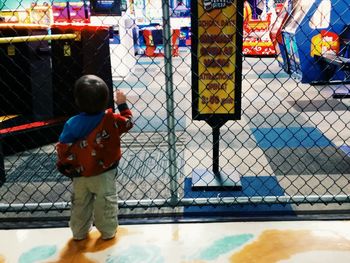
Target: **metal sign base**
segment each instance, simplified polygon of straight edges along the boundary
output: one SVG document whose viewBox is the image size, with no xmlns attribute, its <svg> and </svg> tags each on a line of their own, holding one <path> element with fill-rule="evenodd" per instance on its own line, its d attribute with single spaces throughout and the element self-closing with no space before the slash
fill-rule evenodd
<svg viewBox="0 0 350 263">
<path fill-rule="evenodd" d="M 350 93 L 345 93 L 345 92 L 343 93 L 335 93 L 333 94 L 333 98 L 338 99 L 346 99 L 350 98 Z"/>
<path fill-rule="evenodd" d="M 336 99 L 346 99 L 350 98 L 350 85 L 346 85 L 342 84 L 338 86 L 337 87 L 333 95 L 333 98 Z"/>
<path fill-rule="evenodd" d="M 228 171 L 226 172 L 222 171 L 214 174 L 212 171 L 203 169 L 195 169 L 192 173 L 192 190 L 195 191 L 203 190 L 214 191 L 242 191 L 242 185 L 240 181 L 240 174 L 236 171 Z"/>
</svg>

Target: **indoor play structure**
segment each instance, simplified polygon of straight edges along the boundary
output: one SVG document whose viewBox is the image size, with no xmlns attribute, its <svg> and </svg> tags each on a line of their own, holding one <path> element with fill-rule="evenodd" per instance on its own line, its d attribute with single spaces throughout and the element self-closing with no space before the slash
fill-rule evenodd
<svg viewBox="0 0 350 263">
<path fill-rule="evenodd" d="M 339 81 L 342 82 L 349 81 L 349 54 L 348 50 L 350 34 L 348 29 L 350 24 L 350 16 L 346 15 L 346 11 L 350 4 L 349 0 L 344 1 L 326 0 L 314 0 L 312 1 L 298 1 L 293 8 L 289 17 L 282 27 L 282 36 L 283 40 L 281 49 L 285 47 L 286 55 L 285 60 L 281 61 L 282 67 L 290 74 L 304 83 L 318 83 Z"/>
</svg>

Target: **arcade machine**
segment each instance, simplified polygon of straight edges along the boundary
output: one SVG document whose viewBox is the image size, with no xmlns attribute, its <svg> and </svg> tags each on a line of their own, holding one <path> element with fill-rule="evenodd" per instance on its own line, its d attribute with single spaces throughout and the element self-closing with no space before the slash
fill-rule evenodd
<svg viewBox="0 0 350 263">
<path fill-rule="evenodd" d="M 77 113 L 77 111 L 73 96 L 73 89 L 75 81 L 84 74 L 94 74 L 102 78 L 110 89 L 110 94 L 113 94 L 113 86 L 111 68 L 109 42 L 110 31 L 108 26 L 98 25 L 94 25 L 85 21 L 90 21 L 90 12 L 86 12 L 84 5 L 78 6 L 80 12 L 73 8 L 71 4 L 67 4 L 66 8 L 67 12 L 62 13 L 62 17 L 55 16 L 56 21 L 60 21 L 51 26 L 51 31 L 53 35 L 73 35 L 76 37 L 62 41 L 59 39 L 51 41 L 52 65 L 53 99 L 54 97 L 53 110 L 54 114 L 60 116 L 68 116 Z M 113 99 L 111 95 L 109 106 L 114 107 Z M 68 19 L 64 22 L 64 18 Z"/>
<path fill-rule="evenodd" d="M 121 16 L 121 12 L 126 10 L 124 9 L 126 9 L 125 3 L 121 3 L 124 1 L 118 0 L 91 0 L 91 11 L 92 15 L 96 16 L 100 16 L 106 17 L 110 16 L 112 17 Z"/>
<path fill-rule="evenodd" d="M 65 23 L 68 21 L 70 21 L 69 12 L 69 1 L 59 2 L 56 1 L 56 2 L 52 4 L 52 8 L 53 16 L 54 23 L 58 23 L 62 22 Z"/>
<path fill-rule="evenodd" d="M 74 22 L 81 23 L 89 23 L 90 21 L 90 2 L 85 0 L 86 1 L 56 1 L 52 4 L 53 20 L 54 23 L 65 23 L 69 22 L 76 23 Z"/>
<path fill-rule="evenodd" d="M 0 57 L 2 72 L 0 79 L 2 86 L 2 91 L 0 99 L 1 121 L 0 138 L 0 185 L 6 180 L 3 157 L 7 155 L 56 142 L 66 119 L 72 115 L 77 113 L 72 92 L 75 80 L 84 74 L 95 74 L 104 79 L 113 95 L 113 85 L 112 81 L 109 51 L 109 31 L 106 27 L 84 24 L 89 18 L 72 15 L 68 5 L 66 18 L 72 18 L 76 21 L 80 18 L 82 22 L 70 23 L 65 22 L 58 16 L 60 23 L 52 25 L 49 32 L 49 26 L 37 24 L 0 24 Z M 112 95 L 108 106 L 114 107 Z M 51 53 L 49 47 L 49 40 L 51 45 Z"/>
<path fill-rule="evenodd" d="M 311 83 L 337 81 L 344 81 L 346 78 L 347 67 L 346 66 L 347 62 L 341 62 L 337 70 L 333 70 L 337 60 L 346 59 L 340 51 L 343 50 L 347 42 L 341 40 L 342 34 L 347 26 L 350 25 L 350 16 L 344 15 L 344 10 L 348 10 L 350 0 L 343 1 L 329 0 L 313 0 L 311 1 L 299 1 L 293 10 L 282 30 L 283 39 L 287 53 L 287 60 L 289 64 L 290 74 L 298 79 L 303 83 Z"/>
<path fill-rule="evenodd" d="M 22 115 L 24 120 L 32 121 L 41 120 L 52 117 L 51 97 L 50 64 L 48 41 L 41 41 L 38 39 L 32 41 L 30 39 L 48 34 L 48 26 L 35 24 L 9 24 L 5 23 L 0 25 L 0 50 L 1 72 L 0 79 L 1 83 L 0 110 L 0 116 L 7 115 Z M 4 127 L 4 122 L 1 126 Z"/>
<path fill-rule="evenodd" d="M 164 56 L 163 51 L 162 53 L 163 39 L 163 31 L 162 27 L 158 26 L 159 27 L 148 27 L 143 29 L 144 42 L 145 42 L 146 47 L 145 51 L 145 55 L 149 57 L 153 57 Z M 171 37 L 172 51 L 172 56 L 179 56 L 179 45 L 180 29 L 172 29 Z"/>
<path fill-rule="evenodd" d="M 48 41 L 42 40 L 42 36 L 47 36 L 49 27 L 45 25 L 31 24 L 22 24 L 0 23 L 0 54 L 1 68 L 0 81 L 1 85 L 0 106 L 0 114 L 1 118 L 0 127 L 0 184 L 5 181 L 4 161 L 3 156 L 57 141 L 57 137 L 62 127 L 63 120 L 56 118 L 53 113 L 53 109 L 50 60 Z"/>
<path fill-rule="evenodd" d="M 162 16 L 162 1 L 159 0 L 155 1 L 148 1 L 144 2 L 140 1 L 134 1 L 133 11 L 136 23 L 139 30 L 139 53 L 151 57 L 163 56 L 163 32 L 162 23 L 163 25 Z M 190 36 L 190 0 L 172 0 L 169 2 L 170 12 L 170 25 L 172 29 L 172 53 L 174 57 L 179 55 L 180 36 L 182 36 L 181 44 L 183 45 L 190 44 L 190 39 L 186 41 Z"/>
<path fill-rule="evenodd" d="M 76 2 L 70 1 L 69 4 L 69 11 L 70 21 L 73 23 L 90 23 L 90 15 L 91 17 L 90 10 L 90 1 L 84 1 Z"/>
<path fill-rule="evenodd" d="M 269 9 L 265 7 L 265 13 L 261 13 L 266 19 L 255 18 L 259 12 L 256 9 L 257 4 L 257 0 L 244 1 L 244 12 L 243 35 L 243 54 L 247 56 L 275 56 L 275 50 L 272 42 L 270 38 L 269 30 L 270 26 L 274 21 L 272 19 L 276 16 L 271 16 L 276 12 L 271 4 L 274 0 L 265 0 L 266 6 L 269 1 L 271 3 L 268 5 Z"/>
<path fill-rule="evenodd" d="M 151 57 L 162 56 L 162 51 L 161 53 L 163 43 L 162 42 L 162 1 L 158 0 L 152 2 L 150 1 L 135 1 L 134 10 L 136 23 L 139 29 L 139 33 L 140 53 Z"/>
<path fill-rule="evenodd" d="M 270 29 L 270 37 L 273 43 L 275 50 L 278 62 L 280 67 L 284 69 L 284 71 L 288 73 L 290 72 L 288 63 L 287 58 L 286 46 L 285 46 L 282 35 L 282 29 L 292 11 L 293 6 L 297 5 L 298 0 L 286 0 L 283 5 L 283 6 L 279 11 L 276 20 L 272 25 Z"/>
</svg>

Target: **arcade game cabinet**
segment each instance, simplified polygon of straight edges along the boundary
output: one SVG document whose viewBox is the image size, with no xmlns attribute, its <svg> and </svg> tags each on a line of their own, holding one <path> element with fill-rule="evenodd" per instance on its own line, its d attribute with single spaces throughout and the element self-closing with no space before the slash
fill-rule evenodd
<svg viewBox="0 0 350 263">
<path fill-rule="evenodd" d="M 58 133 L 61 128 L 59 120 L 54 120 L 52 93 L 50 59 L 48 41 L 30 40 L 27 39 L 32 37 L 37 38 L 43 35 L 48 35 L 48 26 L 35 24 L 14 24 L 4 23 L 0 25 L 0 40 L 1 38 L 0 51 L 1 70 L 0 79 L 1 90 L 0 99 L 0 184 L 5 181 L 5 176 L 3 158 L 4 156 L 28 149 L 51 143 L 57 139 Z"/>
<path fill-rule="evenodd" d="M 1 83 L 0 106 L 0 116 L 7 115 L 22 115 L 29 119 L 38 120 L 52 116 L 51 84 L 50 77 L 51 73 L 50 68 L 50 61 L 48 41 L 39 41 L 27 42 L 24 40 L 20 42 L 16 42 L 0 43 L 0 50 L 1 71 L 0 78 Z M 48 35 L 48 26 L 27 24 L 5 24 L 0 24 L 0 39 L 42 35 Z"/>
<path fill-rule="evenodd" d="M 122 6 L 122 1 L 118 0 L 90 0 L 91 4 L 91 14 L 95 16 L 121 16 L 122 14 L 122 8 L 124 11 L 127 7 Z"/>
<path fill-rule="evenodd" d="M 53 4 L 54 12 L 54 23 L 51 27 L 51 32 L 53 35 L 62 34 L 75 34 L 77 38 L 66 40 L 55 40 L 51 41 L 52 65 L 53 99 L 53 111 L 56 116 L 69 116 L 77 113 L 77 109 L 73 97 L 73 90 L 75 81 L 84 74 L 93 74 L 102 78 L 106 83 L 110 89 L 110 94 L 113 94 L 113 86 L 111 70 L 109 43 L 110 32 L 108 26 L 90 24 L 90 14 L 96 12 L 97 4 L 106 2 L 100 1 L 92 1 L 92 6 L 93 10 L 90 12 L 90 6 L 87 1 L 79 2 L 68 1 L 64 3 Z M 113 98 L 111 96 L 109 105 L 113 108 Z"/>
<path fill-rule="evenodd" d="M 52 4 L 53 20 L 54 23 L 58 23 L 77 22 L 89 23 L 90 21 L 90 5 L 89 1 L 82 1 L 78 2 L 70 1 L 67 1 L 63 2 L 56 2 Z"/>
<path fill-rule="evenodd" d="M 348 10 L 350 4 L 349 0 L 344 1 L 330 0 L 311 0 L 309 1 L 299 1 L 293 10 L 282 30 L 284 44 L 287 51 L 287 59 L 289 64 L 290 74 L 301 80 L 302 83 L 311 83 L 335 81 L 343 81 L 345 78 L 345 73 L 346 67 L 334 72 L 331 69 L 332 60 L 328 61 L 330 67 L 324 65 L 325 58 L 330 56 L 339 57 L 339 48 L 341 40 L 340 38 L 341 34 L 350 23 L 350 16 L 344 14 L 344 10 Z"/>
<path fill-rule="evenodd" d="M 53 40 L 51 44 L 52 46 L 52 68 L 53 74 L 52 78 L 53 86 L 53 96 L 54 100 L 53 107 L 53 111 L 56 116 L 69 116 L 77 113 L 77 111 L 73 96 L 73 90 L 75 81 L 81 76 L 85 74 L 93 74 L 102 78 L 106 83 L 110 89 L 110 94 L 113 94 L 113 86 L 111 68 L 109 42 L 109 27 L 103 26 L 95 26 L 88 24 L 78 23 L 56 24 L 51 27 L 52 34 L 74 34 L 78 37 L 68 40 Z M 113 108 L 114 105 L 112 96 L 110 96 L 110 101 L 109 106 Z"/>
</svg>

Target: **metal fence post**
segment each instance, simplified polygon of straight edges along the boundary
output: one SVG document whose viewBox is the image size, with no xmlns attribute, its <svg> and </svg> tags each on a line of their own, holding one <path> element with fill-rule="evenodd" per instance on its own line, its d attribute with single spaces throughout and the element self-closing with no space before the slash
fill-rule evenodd
<svg viewBox="0 0 350 263">
<path fill-rule="evenodd" d="M 172 73 L 172 64 L 171 29 L 170 22 L 169 5 L 169 1 L 164 0 L 162 1 L 163 23 L 163 35 L 164 53 L 165 71 L 166 97 L 167 119 L 168 135 L 169 157 L 169 173 L 171 180 L 170 182 L 171 200 L 172 203 L 176 204 L 178 200 L 178 187 L 177 176 L 176 153 L 176 140 L 175 127 L 174 104 L 174 95 Z"/>
<path fill-rule="evenodd" d="M 3 183 L 4 183 L 6 179 L 4 163 L 4 156 L 2 146 L 2 138 L 0 138 L 0 187 L 1 187 Z"/>
</svg>

